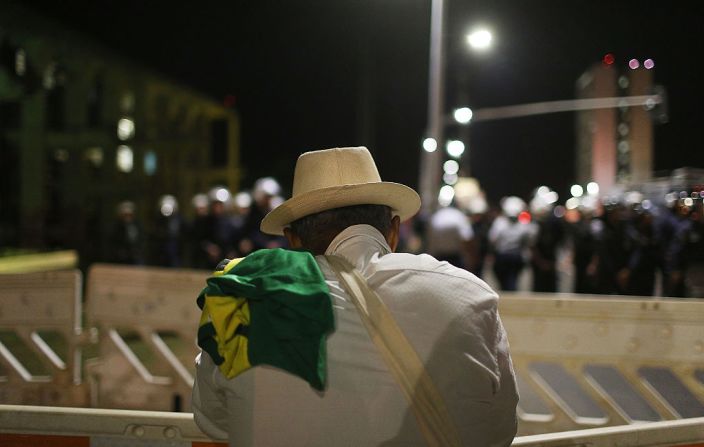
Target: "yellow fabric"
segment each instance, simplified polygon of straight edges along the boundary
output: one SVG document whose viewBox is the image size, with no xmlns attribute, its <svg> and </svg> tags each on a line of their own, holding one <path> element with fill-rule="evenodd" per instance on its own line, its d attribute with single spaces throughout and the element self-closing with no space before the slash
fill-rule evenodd
<svg viewBox="0 0 704 447">
<path fill-rule="evenodd" d="M 235 377 L 251 367 L 248 356 L 248 337 L 234 334 L 239 325 L 249 325 L 250 321 L 249 307 L 246 299 L 242 298 L 211 296 L 206 296 L 204 312 L 208 314 L 216 332 L 215 338 L 218 345 L 218 353 L 224 358 L 224 362 L 218 366 L 223 375 L 229 379 Z"/>
<path fill-rule="evenodd" d="M 221 276 L 227 273 L 234 267 L 241 262 L 244 258 L 235 258 L 237 259 L 230 260 L 222 270 L 216 271 L 214 272 L 213 276 Z"/>
<path fill-rule="evenodd" d="M 218 353 L 224 358 L 224 362 L 219 365 L 220 372 L 229 379 L 237 376 L 251 367 L 248 356 L 248 337 L 234 334 L 239 325 L 249 326 L 250 322 L 250 315 L 249 306 L 245 298 L 226 296 L 206 296 L 199 326 L 201 326 L 209 321 L 213 324 L 216 333 L 215 337 L 218 347 Z M 239 258 L 229 262 L 223 270 L 215 272 L 215 276 L 224 275 L 244 258 Z"/>
</svg>

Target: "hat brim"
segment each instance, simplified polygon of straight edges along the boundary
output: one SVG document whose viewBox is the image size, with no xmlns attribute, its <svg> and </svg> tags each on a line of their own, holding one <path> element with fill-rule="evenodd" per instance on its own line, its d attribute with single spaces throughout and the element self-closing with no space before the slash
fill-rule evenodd
<svg viewBox="0 0 704 447">
<path fill-rule="evenodd" d="M 336 186 L 308 192 L 289 199 L 266 215 L 259 226 L 262 232 L 275 235 L 283 235 L 283 229 L 292 222 L 306 216 L 327 210 L 356 205 L 372 204 L 389 206 L 392 210 L 393 215 L 398 215 L 402 222 L 412 217 L 418 212 L 421 203 L 419 195 L 412 189 L 402 184 L 390 182 L 376 182 L 361 184 Z"/>
</svg>

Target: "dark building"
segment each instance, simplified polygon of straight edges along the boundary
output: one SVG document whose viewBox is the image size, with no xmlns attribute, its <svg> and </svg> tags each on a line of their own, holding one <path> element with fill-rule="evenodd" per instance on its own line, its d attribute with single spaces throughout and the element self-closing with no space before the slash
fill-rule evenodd
<svg viewBox="0 0 704 447">
<path fill-rule="evenodd" d="M 177 198 L 186 213 L 192 196 L 216 185 L 224 185 L 234 192 L 238 189 L 241 173 L 239 161 L 239 120 L 235 111 L 147 69 L 141 67 L 54 23 L 29 13 L 19 6 L 0 5 L 0 186 L 0 247 L 19 247 L 33 249 L 76 248 L 88 255 L 104 245 L 107 225 L 113 221 L 117 204 L 125 200 L 135 202 L 137 216 L 146 221 L 154 214 L 160 195 L 171 194 Z"/>
</svg>

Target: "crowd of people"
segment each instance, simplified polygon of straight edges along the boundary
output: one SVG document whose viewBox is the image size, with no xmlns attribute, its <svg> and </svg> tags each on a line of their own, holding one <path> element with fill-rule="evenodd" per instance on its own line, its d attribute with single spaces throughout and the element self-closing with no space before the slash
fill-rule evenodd
<svg viewBox="0 0 704 447">
<path fill-rule="evenodd" d="M 167 267 L 180 267 L 212 270 L 224 258 L 238 258 L 262 248 L 284 247 L 287 243 L 283 237 L 267 235 L 259 231 L 260 222 L 267 213 L 283 200 L 279 183 L 270 176 L 256 181 L 251 191 L 243 191 L 233 195 L 225 187 L 216 187 L 205 193 L 196 195 L 191 201 L 193 218 L 186 218 L 174 196 L 166 195 L 160 199 L 152 231 L 146 231 L 145 226 L 137 217 L 134 202 L 125 201 L 118 205 L 117 218 L 110 235 L 107 262 L 138 265 L 151 265 Z"/>
<path fill-rule="evenodd" d="M 649 200 L 637 192 L 609 197 L 586 196 L 572 201 L 565 206 L 557 205 L 549 199 L 551 191 L 535 192 L 529 203 L 516 196 L 502 198 L 499 210 L 492 210 L 481 197 L 467 203 L 455 203 L 446 209 L 439 210 L 427 220 L 425 232 L 429 233 L 427 251 L 434 256 L 468 269 L 480 277 L 486 276 L 485 266 L 489 263 L 501 290 L 517 290 L 519 278 L 524 269 L 529 269 L 534 292 L 559 292 L 559 272 L 568 270 L 573 281 L 566 290 L 578 293 L 650 296 L 656 294 L 675 297 L 691 296 L 693 277 L 687 273 L 692 267 L 704 265 L 704 214 L 702 210 L 703 195 L 699 190 L 669 194 L 660 202 Z M 435 242 L 439 235 L 453 242 L 440 245 Z"/>
<path fill-rule="evenodd" d="M 578 293 L 684 297 L 692 294 L 688 287 L 687 274 L 690 266 L 704 264 L 704 216 L 700 191 L 671 194 L 660 203 L 630 194 L 617 197 L 584 196 L 575 203 L 562 206 L 550 200 L 551 191 L 536 191 L 528 203 L 516 196 L 504 197 L 495 208 L 480 195 L 466 200 L 457 200 L 428 216 L 419 215 L 403 225 L 399 250 L 414 253 L 426 252 L 472 272 L 482 279 L 492 273 L 501 290 L 518 290 L 521 274 L 529 268 L 531 281 L 530 289 L 536 292 L 556 292 L 561 289 Z M 174 196 L 166 195 L 161 198 L 153 232 L 146 233 L 135 215 L 135 205 L 128 201 L 118 206 L 118 218 L 110 238 L 109 261 L 119 263 L 212 269 L 223 259 L 241 257 L 262 248 L 287 247 L 285 238 L 262 233 L 258 227 L 264 216 L 283 201 L 281 185 L 273 178 L 265 177 L 256 181 L 250 190 L 232 195 L 226 188 L 218 187 L 192 198 L 193 217 L 186 220 Z M 566 288 L 559 285 L 560 273 L 566 266 L 570 272 L 571 284 Z"/>
</svg>

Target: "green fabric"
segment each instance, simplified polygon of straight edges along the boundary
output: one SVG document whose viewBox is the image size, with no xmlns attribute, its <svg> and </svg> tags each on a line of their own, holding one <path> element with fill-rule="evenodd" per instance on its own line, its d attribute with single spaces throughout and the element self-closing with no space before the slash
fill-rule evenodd
<svg viewBox="0 0 704 447">
<path fill-rule="evenodd" d="M 227 272 L 209 278 L 206 285 L 196 301 L 202 310 L 206 296 L 229 296 L 247 299 L 251 316 L 250 325 L 247 329 L 249 362 L 253 366 L 266 364 L 285 370 L 304 379 L 313 387 L 319 390 L 324 389 L 326 378 L 326 336 L 334 330 L 334 321 L 330 295 L 323 276 L 313 256 L 308 252 L 279 249 L 267 249 L 253 252 Z M 216 364 L 222 363 L 222 357 L 216 351 L 212 353 L 214 332 L 208 322 L 199 328 L 199 346 L 210 354 Z"/>
</svg>

